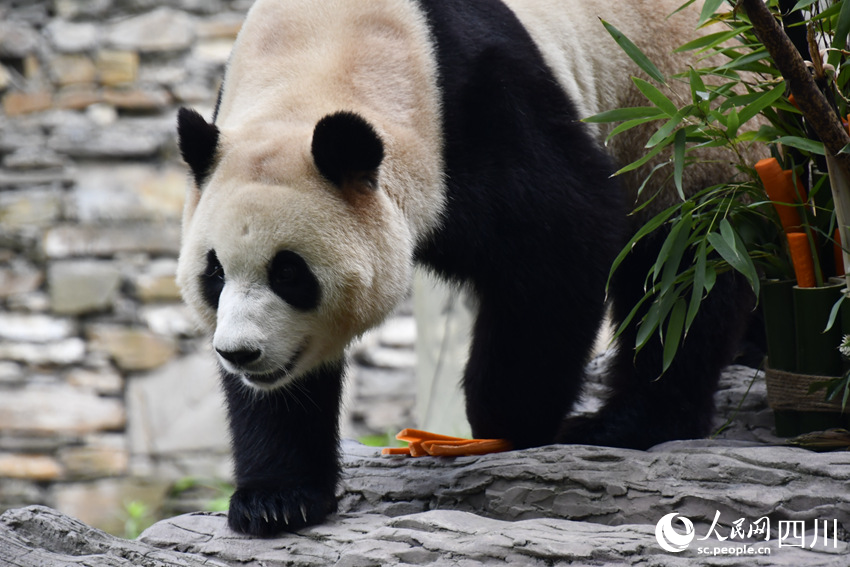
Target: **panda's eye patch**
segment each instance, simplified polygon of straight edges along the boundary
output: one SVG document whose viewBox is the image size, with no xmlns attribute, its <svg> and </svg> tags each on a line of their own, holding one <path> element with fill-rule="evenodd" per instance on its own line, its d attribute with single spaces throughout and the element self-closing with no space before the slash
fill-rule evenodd
<svg viewBox="0 0 850 567">
<path fill-rule="evenodd" d="M 210 305 L 215 309 L 218 309 L 219 298 L 224 287 L 225 283 L 225 272 L 214 250 L 210 250 L 207 254 L 207 263 L 204 271 L 200 277 L 202 294 L 205 300 Z"/>
<path fill-rule="evenodd" d="M 303 258 L 295 252 L 284 250 L 277 253 L 269 265 L 268 272 L 269 282 L 272 290 L 282 299 L 295 308 L 304 311 L 314 309 L 318 306 L 320 298 L 320 289 L 318 281 Z"/>
</svg>

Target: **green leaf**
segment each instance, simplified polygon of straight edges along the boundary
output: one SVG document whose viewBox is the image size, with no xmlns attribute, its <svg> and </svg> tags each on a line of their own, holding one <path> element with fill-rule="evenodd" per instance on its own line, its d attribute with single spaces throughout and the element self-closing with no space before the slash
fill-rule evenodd
<svg viewBox="0 0 850 567">
<path fill-rule="evenodd" d="M 674 172 L 674 182 L 679 196 L 684 202 L 685 196 L 683 186 L 683 174 L 685 162 L 686 138 L 687 133 L 685 129 L 679 129 L 676 133 L 674 140 L 674 150 L 673 154 Z"/>
<path fill-rule="evenodd" d="M 799 0 L 791 10 L 791 12 L 793 12 L 811 5 L 818 1 L 819 0 Z"/>
<path fill-rule="evenodd" d="M 847 144 L 837 153 L 841 154 L 845 154 L 850 153 L 850 144 Z"/>
<path fill-rule="evenodd" d="M 650 83 L 638 77 L 632 77 L 632 80 L 638 88 L 644 95 L 649 100 L 657 107 L 663 111 L 668 116 L 672 116 L 676 114 L 678 110 L 675 104 L 668 98 L 656 87 Z"/>
<path fill-rule="evenodd" d="M 828 321 L 825 328 L 823 332 L 826 333 L 833 327 L 841 306 L 846 296 L 842 293 L 839 298 L 835 303 L 832 308 L 829 315 Z"/>
<path fill-rule="evenodd" d="M 752 260 L 747 253 L 743 243 L 727 219 L 720 220 L 720 233 L 712 232 L 707 235 L 708 241 L 728 264 L 734 269 L 746 277 L 755 293 L 758 294 L 759 286 L 758 274 Z"/>
<path fill-rule="evenodd" d="M 827 58 L 827 62 L 835 67 L 838 66 L 842 53 L 841 52 L 847 45 L 848 34 L 850 34 L 850 2 L 844 1 L 841 5 L 838 21 L 835 31 L 831 50 Z"/>
<path fill-rule="evenodd" d="M 740 125 L 739 115 L 738 115 L 737 111 L 733 106 L 728 113 L 726 119 L 726 132 L 728 137 L 734 138 Z"/>
<path fill-rule="evenodd" d="M 637 313 L 645 302 L 651 297 L 650 294 L 645 294 L 637 303 L 632 309 L 629 314 L 619 325 L 614 334 L 615 339 L 620 337 L 620 336 L 631 323 Z"/>
<path fill-rule="evenodd" d="M 677 294 L 672 292 L 664 294 L 657 294 L 654 301 L 650 306 L 644 319 L 640 324 L 637 331 L 635 348 L 638 351 L 644 347 L 657 329 L 662 321 L 664 321 L 678 296 Z"/>
<path fill-rule="evenodd" d="M 732 69 L 748 71 L 756 71 L 763 70 L 764 65 L 760 66 L 751 66 L 750 64 L 758 62 L 770 56 L 766 49 L 759 49 L 743 55 L 738 55 L 732 58 L 732 60 L 717 68 L 719 70 L 732 70 Z"/>
<path fill-rule="evenodd" d="M 604 20 L 600 19 L 603 25 L 614 40 L 635 63 L 653 79 L 660 83 L 666 83 L 666 79 L 659 69 L 655 65 L 637 46 L 615 27 Z"/>
<path fill-rule="evenodd" d="M 673 12 L 667 17 L 669 17 L 685 9 L 696 1 L 697 0 L 689 0 L 680 6 Z"/>
<path fill-rule="evenodd" d="M 614 128 L 608 135 L 605 140 L 606 144 L 610 140 L 615 136 L 630 129 L 646 123 L 657 120 L 664 115 L 660 112 L 660 116 L 656 116 L 634 119 L 623 122 Z"/>
<path fill-rule="evenodd" d="M 654 133 L 647 142 L 645 147 L 651 148 L 666 140 L 677 126 L 681 123 L 686 115 L 690 113 L 693 105 L 690 105 L 680 110 Z"/>
<path fill-rule="evenodd" d="M 825 150 L 822 142 L 805 138 L 794 136 L 783 136 L 776 139 L 775 142 L 779 143 L 801 150 L 819 155 L 825 155 Z"/>
<path fill-rule="evenodd" d="M 666 372 L 675 357 L 677 350 L 682 338 L 686 309 L 685 301 L 680 297 L 675 303 L 670 314 L 664 339 L 663 354 L 663 362 L 662 373 Z"/>
<path fill-rule="evenodd" d="M 686 317 L 685 326 L 685 333 L 686 335 L 697 314 L 702 300 L 705 287 L 707 256 L 707 248 L 704 240 L 699 246 L 696 253 L 691 297 Z"/>
<path fill-rule="evenodd" d="M 651 106 L 638 106 L 636 107 L 620 108 L 602 112 L 582 119 L 583 122 L 592 123 L 601 123 L 618 122 L 631 119 L 646 118 L 658 119 L 664 117 L 665 113 L 657 107 Z"/>
<path fill-rule="evenodd" d="M 753 27 L 748 25 L 740 29 L 736 29 L 708 34 L 686 43 L 674 50 L 674 52 L 683 52 L 697 49 L 704 50 L 710 49 L 731 39 L 752 28 Z"/>
<path fill-rule="evenodd" d="M 765 108 L 771 105 L 777 100 L 783 96 L 785 92 L 785 85 L 784 80 L 770 91 L 762 95 L 752 103 L 746 106 L 740 111 L 739 116 L 740 124 L 744 124 L 757 115 Z"/>
<path fill-rule="evenodd" d="M 639 159 L 625 166 L 613 174 L 615 176 L 628 172 L 638 168 L 654 157 L 663 150 L 666 145 L 667 144 L 661 143 L 652 148 L 652 149 Z"/>
<path fill-rule="evenodd" d="M 711 18 L 721 5 L 724 0 L 706 0 L 703 6 L 698 23 L 698 27 L 702 26 L 703 24 Z"/>
<path fill-rule="evenodd" d="M 691 89 L 692 101 L 695 106 L 705 102 L 710 98 L 710 94 L 707 89 L 699 73 L 695 69 L 691 68 L 689 70 L 689 81 Z"/>
<path fill-rule="evenodd" d="M 685 203 L 681 218 L 675 222 L 662 248 L 667 248 L 663 257 L 664 266 L 659 289 L 660 294 L 667 293 L 671 287 L 679 271 L 681 260 L 686 249 L 691 235 L 692 219 L 691 211 L 693 208 L 693 203 Z M 668 241 L 671 243 L 669 247 L 666 246 Z M 658 258 L 662 258 L 661 251 Z"/>
<path fill-rule="evenodd" d="M 667 221 L 680 207 L 671 207 L 659 213 L 641 227 L 623 248 L 615 259 L 609 272 L 608 282 L 606 285 L 606 292 L 612 276 L 617 268 L 631 251 L 635 244 L 643 238 L 657 229 Z"/>
<path fill-rule="evenodd" d="M 714 286 L 716 282 L 717 273 L 715 267 L 709 264 L 706 267 L 704 289 L 705 287 L 706 294 L 710 293 Z"/>
</svg>

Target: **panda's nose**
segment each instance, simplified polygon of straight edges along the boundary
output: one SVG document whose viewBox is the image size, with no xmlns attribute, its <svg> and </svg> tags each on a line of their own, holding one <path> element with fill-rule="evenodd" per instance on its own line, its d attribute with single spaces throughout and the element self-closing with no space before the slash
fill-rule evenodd
<svg viewBox="0 0 850 567">
<path fill-rule="evenodd" d="M 234 365 L 242 367 L 258 360 L 262 354 L 260 350 L 249 349 L 231 350 L 216 349 L 217 353 L 223 358 Z"/>
</svg>

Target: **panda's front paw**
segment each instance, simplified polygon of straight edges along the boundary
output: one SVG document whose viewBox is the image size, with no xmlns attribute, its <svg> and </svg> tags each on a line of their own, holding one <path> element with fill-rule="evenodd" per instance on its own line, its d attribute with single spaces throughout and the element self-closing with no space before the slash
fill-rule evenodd
<svg viewBox="0 0 850 567">
<path fill-rule="evenodd" d="M 334 494 L 315 489 L 301 487 L 297 488 L 256 488 L 247 487 L 238 489 L 231 497 L 228 515 L 228 523 L 231 529 L 238 532 L 259 537 L 270 537 L 283 532 L 291 532 L 310 525 L 321 523 L 327 516 L 335 511 L 337 504 Z"/>
</svg>

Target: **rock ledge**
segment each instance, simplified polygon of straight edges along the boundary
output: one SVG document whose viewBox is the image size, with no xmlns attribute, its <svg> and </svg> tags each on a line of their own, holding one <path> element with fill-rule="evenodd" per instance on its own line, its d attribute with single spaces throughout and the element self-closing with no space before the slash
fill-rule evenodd
<svg viewBox="0 0 850 567">
<path fill-rule="evenodd" d="M 278 538 L 258 540 L 231 533 L 222 514 L 196 513 L 160 521 L 132 542 L 110 536 L 45 507 L 14 509 L 0 516 L 0 557 L 15 567 L 58 565 L 165 567 L 327 565 L 363 566 L 404 565 L 685 565 L 846 566 L 850 561 L 845 527 L 850 525 L 850 452 L 817 454 L 798 449 L 721 441 L 671 442 L 647 452 L 584 446 L 555 446 L 488 456 L 451 459 L 412 459 L 379 457 L 377 450 L 349 442 L 345 444 L 345 473 L 340 488 L 340 513 L 325 524 Z M 664 552 L 655 537 L 657 521 L 674 511 L 694 522 L 696 539 L 681 553 Z M 771 536 L 766 542 L 730 537 L 733 523 L 743 517 L 745 526 L 765 515 L 770 521 Z M 803 522 L 808 531 L 803 547 L 780 541 L 780 523 Z M 715 549 L 752 549 L 760 554 L 711 556 Z M 822 527 L 814 549 L 809 548 L 815 524 Z M 719 525 L 710 531 L 711 522 L 719 511 Z M 822 541 L 824 520 L 828 523 L 827 542 Z"/>
</svg>

